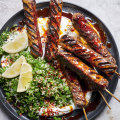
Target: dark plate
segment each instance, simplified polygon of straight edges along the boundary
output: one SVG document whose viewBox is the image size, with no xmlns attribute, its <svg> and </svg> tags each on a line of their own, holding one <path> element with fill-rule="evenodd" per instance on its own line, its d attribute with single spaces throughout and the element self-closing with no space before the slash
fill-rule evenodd
<svg viewBox="0 0 120 120">
<path fill-rule="evenodd" d="M 92 19 L 92 20 L 97 22 L 104 31 L 105 32 L 107 37 L 107 41 L 111 43 L 113 48 L 109 49 L 112 54 L 115 58 L 117 62 L 118 68 L 117 72 L 119 72 L 119 55 L 117 47 L 113 38 L 110 32 L 101 20 L 96 17 L 95 15 L 84 9 L 78 6 L 68 3 L 64 2 L 63 7 L 63 11 L 72 13 L 81 12 L 85 14 L 85 16 L 86 16 Z M 3 89 L 0 89 L 0 93 L 1 109 L 2 107 L 5 111 L 10 117 L 11 118 L 16 120 L 17 119 L 27 120 L 29 119 L 24 116 L 18 116 L 18 115 L 15 110 L 10 104 L 6 102 L 4 94 L 2 90 Z M 17 23 L 21 20 L 23 20 L 24 16 L 23 10 L 19 11 L 21 12 L 16 13 L 13 17 L 8 20 L 8 21 L 3 27 L 0 32 L 0 35 L 8 26 L 9 28 L 13 26 L 13 24 L 19 24 Z M 89 120 L 95 119 L 95 117 L 99 115 L 104 109 L 106 105 L 102 99 L 96 109 L 88 113 L 87 114 Z M 113 79 L 110 83 L 107 89 L 113 93 L 114 93 L 118 80 L 118 78 L 115 74 L 113 78 Z M 37 9 L 41 9 L 45 8 L 49 6 L 49 2 L 45 2 L 37 4 Z M 103 93 L 104 95 L 108 102 L 109 100 L 110 102 L 111 97 L 110 95 L 104 92 Z M 79 110 L 75 110 L 75 111 L 71 113 L 69 117 L 74 116 L 78 114 L 79 114 Z M 78 119 L 82 120 L 85 119 L 83 115 L 81 118 L 82 119 L 78 118 Z"/>
</svg>

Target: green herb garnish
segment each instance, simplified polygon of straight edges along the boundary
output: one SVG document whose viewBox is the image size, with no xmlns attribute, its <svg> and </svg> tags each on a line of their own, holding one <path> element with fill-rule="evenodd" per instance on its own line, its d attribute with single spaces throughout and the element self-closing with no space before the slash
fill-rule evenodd
<svg viewBox="0 0 120 120">
<path fill-rule="evenodd" d="M 2 48 L 1 48 L 3 45 L 5 41 L 6 40 L 7 40 L 11 32 L 8 31 L 8 27 L 0 36 L 0 54 L 1 56 L 4 52 Z"/>
<path fill-rule="evenodd" d="M 9 60 L 10 58 L 13 62 L 15 61 L 22 55 L 26 58 L 27 62 L 32 65 L 33 71 L 33 80 L 31 83 L 31 87 L 25 92 L 21 93 L 17 93 L 17 89 L 18 81 L 19 77 L 14 78 L 10 79 L 1 78 L 0 81 L 2 87 L 5 93 L 7 101 L 8 100 L 11 104 L 12 102 L 15 108 L 16 106 L 18 114 L 22 115 L 23 114 L 29 115 L 27 116 L 32 119 L 36 119 L 39 118 L 38 112 L 41 107 L 46 107 L 49 105 L 45 103 L 45 100 L 49 99 L 51 103 L 55 102 L 54 103 L 56 106 L 61 107 L 67 105 L 69 105 L 71 102 L 72 98 L 70 90 L 65 81 L 65 80 L 59 78 L 59 72 L 56 70 L 44 60 L 39 57 L 40 58 L 35 59 L 30 53 L 27 49 L 17 54 L 9 54 Z M 7 68 L 0 68 L 0 74 L 2 74 L 5 70 Z M 61 118 L 54 117 L 54 120 L 60 120 Z"/>
</svg>

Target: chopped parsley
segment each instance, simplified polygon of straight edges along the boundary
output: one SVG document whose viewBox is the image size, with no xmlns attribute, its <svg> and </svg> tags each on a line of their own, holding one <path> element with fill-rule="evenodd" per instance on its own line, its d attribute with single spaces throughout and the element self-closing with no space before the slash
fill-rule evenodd
<svg viewBox="0 0 120 120">
<path fill-rule="evenodd" d="M 4 52 L 2 48 L 1 48 L 5 41 L 9 36 L 11 32 L 8 31 L 8 27 L 0 36 L 0 54 L 1 56 Z"/>
<path fill-rule="evenodd" d="M 65 80 L 60 78 L 59 75 L 60 77 L 58 70 L 54 69 L 54 67 L 50 65 L 44 60 L 40 58 L 40 57 L 36 59 L 32 56 L 28 50 L 27 48 L 26 50 L 19 52 L 21 53 L 13 54 L 7 54 L 8 59 L 13 61 L 14 62 L 22 55 L 26 58 L 27 62 L 32 66 L 33 70 L 32 72 L 33 76 L 33 80 L 30 87 L 27 91 L 20 93 L 17 92 L 17 88 L 19 77 L 8 79 L 1 77 L 1 74 L 6 70 L 5 66 L 4 68 L 0 68 L 0 75 L 1 79 L 0 80 L 0 84 L 3 89 L 4 90 L 7 101 L 11 103 L 17 110 L 18 114 L 24 114 L 28 116 L 29 118 L 34 119 L 39 118 L 38 111 L 39 111 L 41 107 L 46 107 L 49 105 L 44 102 L 49 99 L 49 102 L 55 104 L 55 106 L 60 107 L 67 105 L 68 105 L 71 103 L 72 97 L 70 90 Z M 4 42 L 4 41 L 8 36 L 9 32 L 3 32 L 5 33 L 1 35 L 0 39 L 4 40 L 0 43 L 2 46 Z M 54 117 L 54 120 L 60 120 L 61 118 Z M 2 52 L 1 52 L 2 54 L 4 53 Z"/>
<path fill-rule="evenodd" d="M 8 31 L 8 27 L 0 36 L 0 46 L 2 46 L 5 41 L 9 36 L 11 32 Z"/>
<path fill-rule="evenodd" d="M 62 120 L 62 119 L 57 117 L 53 117 L 53 120 Z"/>
</svg>

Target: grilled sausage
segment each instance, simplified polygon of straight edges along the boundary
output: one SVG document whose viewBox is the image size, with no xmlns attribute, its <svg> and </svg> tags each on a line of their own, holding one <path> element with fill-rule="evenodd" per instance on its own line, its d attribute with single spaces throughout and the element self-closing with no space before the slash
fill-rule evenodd
<svg viewBox="0 0 120 120">
<path fill-rule="evenodd" d="M 24 13 L 26 20 L 25 18 L 25 22 L 27 26 L 27 30 L 29 42 L 31 54 L 32 54 L 37 57 L 37 56 L 41 55 L 39 56 L 42 56 L 42 47 L 40 35 L 37 22 L 37 15 L 36 8 L 36 4 L 35 0 L 21 0 L 23 1 Z"/>
<path fill-rule="evenodd" d="M 46 59 L 50 61 L 56 57 L 56 54 L 58 50 L 59 35 L 60 25 L 62 13 L 62 0 L 50 0 L 50 15 L 49 20 L 50 18 L 49 24 L 49 28 L 47 36 L 48 40 L 46 44 L 46 50 L 45 57 L 48 58 Z"/>
<path fill-rule="evenodd" d="M 70 88 L 73 98 L 75 104 L 80 107 L 83 107 L 87 105 L 87 102 L 85 98 L 86 92 L 83 92 L 82 88 L 79 82 L 77 77 L 74 75 L 73 71 L 72 71 L 65 67 L 65 65 L 61 64 L 58 58 L 57 60 L 53 60 L 52 63 L 53 66 L 57 69 L 58 69 L 59 73 L 59 77 L 62 79 L 66 79 L 64 80 L 68 82 L 67 83 Z"/>
<path fill-rule="evenodd" d="M 77 56 L 82 58 L 87 61 L 92 65 L 98 68 L 106 74 L 107 76 L 112 77 L 112 76 L 115 72 L 117 68 L 117 65 L 114 64 L 110 62 L 109 61 L 107 58 L 105 58 L 98 53 L 96 52 L 92 49 L 85 45 L 84 45 L 81 43 L 76 39 L 72 37 L 65 35 L 61 38 L 62 43 L 60 43 L 64 49 L 65 49 L 73 53 Z"/>
<path fill-rule="evenodd" d="M 79 13 L 75 13 L 73 16 L 73 24 L 77 30 L 78 30 L 81 35 L 85 37 L 87 41 L 93 49 L 104 57 L 106 57 L 110 60 L 109 61 L 114 63 L 115 65 L 116 61 L 115 60 L 106 47 L 102 42 L 97 34 L 94 29 L 93 29 L 85 18 L 83 14 Z"/>
<path fill-rule="evenodd" d="M 66 67 L 68 67 L 74 71 L 81 77 L 85 79 L 85 83 L 89 84 L 89 89 L 91 90 L 95 90 L 104 89 L 108 86 L 108 82 L 107 79 L 106 79 L 102 76 L 98 74 L 95 70 L 89 67 L 79 59 L 73 56 L 72 53 L 66 52 L 64 49 L 60 48 L 59 49 L 58 56 L 61 61 L 62 62 L 68 66 Z"/>
<path fill-rule="evenodd" d="M 77 106 L 82 107 L 86 106 L 86 101 L 85 96 L 86 92 L 83 91 L 81 86 L 79 82 L 77 77 L 75 76 L 74 72 L 64 67 L 64 73 L 67 79 L 68 87 L 69 85 L 73 98 L 74 102 Z"/>
<path fill-rule="evenodd" d="M 73 98 L 75 104 L 80 107 L 83 107 L 87 105 L 87 102 L 85 98 L 86 92 L 84 93 L 81 86 L 80 85 L 80 84 L 77 77 L 73 74 L 73 71 L 71 71 L 64 66 L 66 65 L 61 64 L 58 58 L 57 60 L 53 60 L 51 63 L 55 68 L 56 69 L 59 71 L 59 77 L 62 79 L 66 79 L 64 80 L 68 82 L 67 83 L 70 88 Z"/>
</svg>

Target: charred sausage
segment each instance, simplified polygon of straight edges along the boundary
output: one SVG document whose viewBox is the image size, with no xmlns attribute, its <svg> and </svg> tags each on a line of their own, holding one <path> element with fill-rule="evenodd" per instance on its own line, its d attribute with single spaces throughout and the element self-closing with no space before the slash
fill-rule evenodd
<svg viewBox="0 0 120 120">
<path fill-rule="evenodd" d="M 106 58 L 105 58 L 98 53 L 96 52 L 92 49 L 85 45 L 84 45 L 81 43 L 76 39 L 72 37 L 66 35 L 61 38 L 61 43 L 60 43 L 64 49 L 68 50 L 69 52 L 73 53 L 77 56 L 82 58 L 83 59 L 87 61 L 93 66 L 97 67 L 98 68 L 106 74 L 107 76 L 112 77 L 112 76 L 115 72 L 117 68 L 117 65 L 116 65 L 112 63 Z"/>
<path fill-rule="evenodd" d="M 68 87 L 69 85 L 73 98 L 74 102 L 77 106 L 82 107 L 86 106 L 86 101 L 85 96 L 86 92 L 83 91 L 81 86 L 79 82 L 77 77 L 75 76 L 74 72 L 66 68 L 65 67 L 64 65 L 64 73 L 67 79 Z"/>
<path fill-rule="evenodd" d="M 32 54 L 37 57 L 40 55 L 41 57 L 42 55 L 42 47 L 40 35 L 37 22 L 37 15 L 36 8 L 36 4 L 35 0 L 22 0 L 23 2 L 24 12 L 25 18 L 25 22 L 27 26 L 27 31 L 29 42 L 31 54 Z"/>
<path fill-rule="evenodd" d="M 102 42 L 101 40 L 95 31 L 90 25 L 86 19 L 85 18 L 83 14 L 79 13 L 75 13 L 73 16 L 73 24 L 75 27 L 79 32 L 82 36 L 84 36 L 87 41 L 93 49 L 104 57 L 108 58 L 110 62 L 116 63 L 115 59 L 113 57 L 106 47 Z"/>
<path fill-rule="evenodd" d="M 45 55 L 47 59 L 48 60 L 50 61 L 56 57 L 56 54 L 58 50 L 59 34 L 61 20 L 62 12 L 62 0 L 50 0 L 50 9 L 49 24 L 49 28 L 47 36 L 48 40 L 46 44 L 46 51 Z"/>
<path fill-rule="evenodd" d="M 80 77 L 84 78 L 86 83 L 89 84 L 89 89 L 92 90 L 97 90 L 104 89 L 108 86 L 108 82 L 107 79 L 106 79 L 102 76 L 100 75 L 93 69 L 88 66 L 79 59 L 76 57 L 71 54 L 73 53 L 70 53 L 61 48 L 59 48 L 58 56 L 61 61 L 62 62 L 68 66 L 66 67 L 68 67 L 77 73 Z"/>
</svg>

